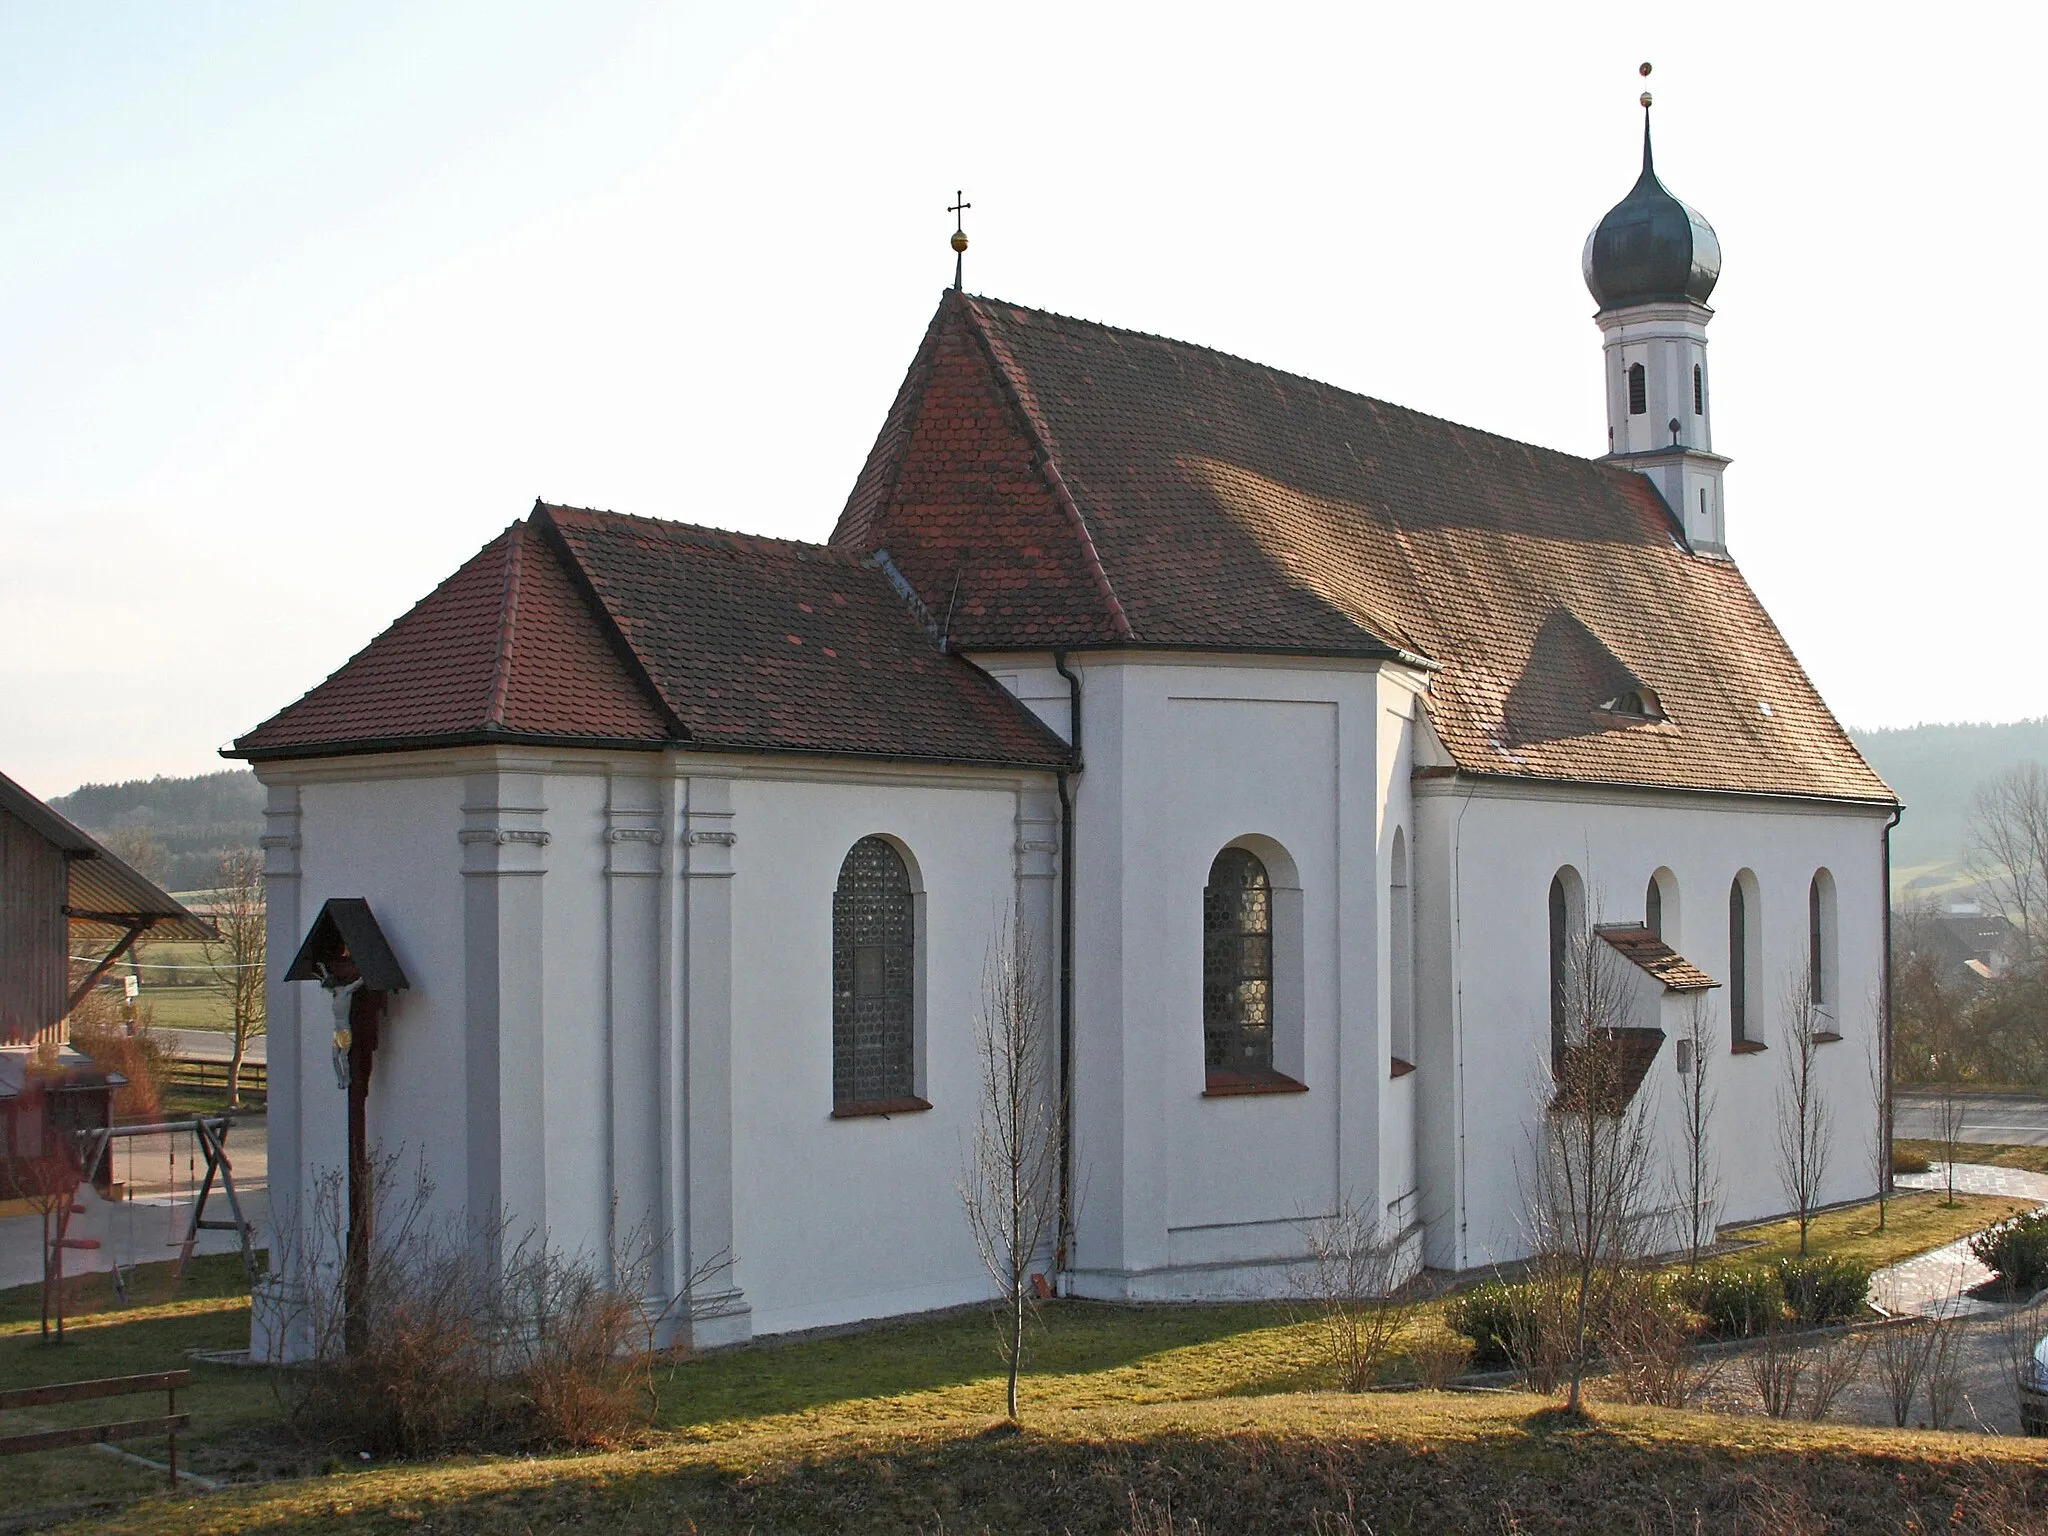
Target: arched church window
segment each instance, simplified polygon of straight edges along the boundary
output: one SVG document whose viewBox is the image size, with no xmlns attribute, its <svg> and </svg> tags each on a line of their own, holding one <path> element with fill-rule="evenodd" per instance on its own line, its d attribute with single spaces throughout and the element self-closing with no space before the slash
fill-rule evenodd
<svg viewBox="0 0 2048 1536">
<path fill-rule="evenodd" d="M 1729 897 L 1729 933 L 1728 998 L 1732 1045 L 1737 1051 L 1762 1047 L 1751 1035 L 1757 968 L 1754 876 L 1743 870 L 1731 883 Z"/>
<path fill-rule="evenodd" d="M 856 842 L 841 865 L 833 906 L 833 1087 L 835 1112 L 922 1107 L 915 1097 L 915 908 L 911 878 L 901 853 L 884 838 L 869 835 Z"/>
<path fill-rule="evenodd" d="M 1829 871 L 1817 870 L 1810 883 L 1808 907 L 1808 980 L 1810 1002 L 1815 1008 L 1833 1011 L 1836 1006 L 1835 964 L 1836 954 L 1834 887 Z"/>
<path fill-rule="evenodd" d="M 1703 371 L 1701 366 L 1696 364 L 1693 370 L 1693 399 L 1695 415 L 1704 415 L 1704 398 Z"/>
<path fill-rule="evenodd" d="M 1643 364 L 1636 363 L 1629 366 L 1627 376 L 1629 404 L 1629 414 L 1634 415 L 1647 414 L 1646 370 Z"/>
<path fill-rule="evenodd" d="M 1663 930 L 1663 893 L 1659 881 L 1653 876 L 1648 883 L 1645 895 L 1645 927 L 1651 934 L 1661 938 Z"/>
<path fill-rule="evenodd" d="M 1389 898 L 1390 1053 L 1397 1071 L 1414 1064 L 1416 1057 L 1414 1018 L 1413 907 L 1408 854 L 1404 829 L 1396 828 L 1392 845 Z"/>
<path fill-rule="evenodd" d="M 1272 887 L 1265 864 L 1246 848 L 1226 848 L 1214 859 L 1203 895 L 1203 1015 L 1206 1067 L 1212 1072 L 1267 1074 L 1273 1069 L 1273 1000 Z"/>
<path fill-rule="evenodd" d="M 1583 909 L 1581 888 L 1577 872 L 1567 865 L 1555 874 L 1548 891 L 1548 1005 L 1552 1073 L 1562 1073 L 1569 1039 L 1574 941 L 1580 931 Z"/>
</svg>

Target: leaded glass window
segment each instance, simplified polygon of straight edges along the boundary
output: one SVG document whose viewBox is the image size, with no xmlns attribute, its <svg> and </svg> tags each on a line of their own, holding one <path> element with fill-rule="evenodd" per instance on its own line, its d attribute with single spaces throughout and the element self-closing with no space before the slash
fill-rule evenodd
<svg viewBox="0 0 2048 1536">
<path fill-rule="evenodd" d="M 909 873 L 901 856 L 885 839 L 871 836 L 858 840 L 842 863 L 833 908 L 833 1080 L 835 1105 L 900 1100 L 915 1095 L 914 984 L 914 905 Z"/>
<path fill-rule="evenodd" d="M 1240 848 L 1226 848 L 1213 862 L 1203 900 L 1204 938 L 1203 1002 L 1206 1066 L 1211 1071 L 1264 1073 L 1272 1071 L 1272 893 L 1266 867 L 1253 853 Z"/>
</svg>

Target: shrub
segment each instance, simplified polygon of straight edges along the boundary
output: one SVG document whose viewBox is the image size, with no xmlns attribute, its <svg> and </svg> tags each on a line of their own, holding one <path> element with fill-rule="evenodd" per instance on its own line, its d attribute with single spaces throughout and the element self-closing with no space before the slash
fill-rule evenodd
<svg viewBox="0 0 2048 1536">
<path fill-rule="evenodd" d="M 1780 1260 L 1776 1270 L 1784 1301 L 1801 1324 L 1822 1325 L 1851 1321 L 1863 1312 L 1872 1272 L 1870 1267 L 1840 1256 L 1824 1255 Z"/>
<path fill-rule="evenodd" d="M 1930 1171 L 1931 1163 L 1925 1155 L 1894 1143 L 1890 1157 L 1890 1171 L 1894 1174 L 1921 1174 Z"/>
<path fill-rule="evenodd" d="M 1472 1364 L 1483 1369 L 1498 1369 L 1514 1362 L 1533 1329 L 1538 1308 L 1536 1295 L 1530 1286 L 1490 1280 L 1454 1295 L 1445 1307 L 1445 1323 L 1450 1329 L 1472 1341 Z"/>
<path fill-rule="evenodd" d="M 1969 1246 L 1976 1258 L 2001 1278 L 2009 1291 L 2029 1294 L 2048 1285 L 2048 1213 L 2038 1212 L 2016 1216 L 2000 1222 L 1971 1238 Z"/>
<path fill-rule="evenodd" d="M 1676 1278 L 1674 1288 L 1680 1299 L 1705 1319 L 1709 1332 L 1726 1337 L 1749 1337 L 1780 1320 L 1784 1298 L 1781 1279 L 1770 1271 L 1753 1265 L 1715 1263 Z"/>
</svg>

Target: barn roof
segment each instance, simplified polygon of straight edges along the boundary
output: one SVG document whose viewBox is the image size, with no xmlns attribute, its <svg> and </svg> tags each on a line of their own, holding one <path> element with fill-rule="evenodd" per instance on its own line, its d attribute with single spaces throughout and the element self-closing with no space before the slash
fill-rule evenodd
<svg viewBox="0 0 2048 1536">
<path fill-rule="evenodd" d="M 75 925 L 118 933 L 136 925 L 147 927 L 155 938 L 209 940 L 219 937 L 215 929 L 91 837 L 9 778 L 0 773 L 0 811 L 13 816 L 65 855 L 67 879 L 65 915 Z"/>
<path fill-rule="evenodd" d="M 1835 720 L 1731 559 L 1691 548 L 1653 484 L 1633 470 L 1512 441 L 1204 348 L 952 292 L 940 304 L 832 539 L 848 552 L 884 551 L 963 650 L 1154 647 L 1420 659 L 1433 667 L 1428 717 L 1459 770 L 1482 775 L 1894 802 Z M 1633 694 L 1661 708 L 1613 707 Z"/>
</svg>

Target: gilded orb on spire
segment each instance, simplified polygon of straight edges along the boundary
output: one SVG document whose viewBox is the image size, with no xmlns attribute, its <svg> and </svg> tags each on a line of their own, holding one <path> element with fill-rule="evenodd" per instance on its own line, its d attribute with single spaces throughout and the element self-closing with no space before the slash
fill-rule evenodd
<svg viewBox="0 0 2048 1536">
<path fill-rule="evenodd" d="M 951 237 L 950 244 L 956 255 L 955 290 L 962 290 L 964 254 L 969 243 L 964 231 L 964 212 L 973 206 L 964 200 L 964 192 L 956 190 L 956 203 L 948 207 L 947 211 L 956 213 L 956 228 Z"/>
</svg>

